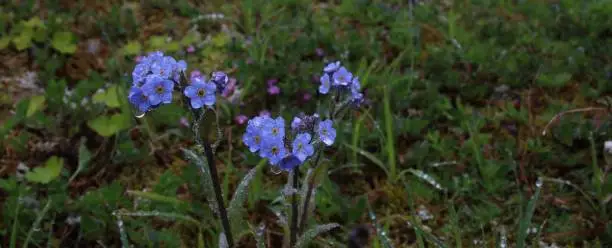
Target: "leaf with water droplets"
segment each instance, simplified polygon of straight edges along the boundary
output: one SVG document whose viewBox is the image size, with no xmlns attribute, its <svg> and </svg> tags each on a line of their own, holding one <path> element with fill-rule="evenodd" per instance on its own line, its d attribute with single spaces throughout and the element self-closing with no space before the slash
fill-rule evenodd
<svg viewBox="0 0 612 248">
<path fill-rule="evenodd" d="M 328 224 L 318 225 L 312 228 L 305 231 L 298 241 L 295 246 L 297 248 L 307 247 L 307 246 L 313 239 L 319 235 L 329 231 L 335 228 L 340 227 L 340 225 L 336 223 L 330 223 Z"/>
<path fill-rule="evenodd" d="M 256 173 L 258 168 L 256 167 L 248 172 L 237 187 L 231 200 L 228 207 L 228 212 L 229 218 L 233 232 L 240 233 L 240 230 L 246 225 L 242 225 L 244 221 L 243 215 L 245 211 L 243 206 L 248 194 L 248 187 L 251 181 L 254 177 Z"/>
<path fill-rule="evenodd" d="M 263 223 L 261 223 L 257 228 L 254 233 L 255 238 L 256 242 L 257 248 L 265 248 L 264 238 L 265 230 L 265 224 Z"/>
<path fill-rule="evenodd" d="M 229 248 L 229 246 L 225 233 L 221 232 L 223 233 L 220 233 L 219 238 L 219 248 Z"/>
<path fill-rule="evenodd" d="M 211 175 L 207 165 L 208 165 L 207 161 L 193 151 L 188 149 L 182 149 L 185 156 L 188 160 L 199 168 L 202 174 L 203 190 L 207 200 L 208 204 L 212 211 L 217 214 L 219 213 L 217 204 L 214 198 L 214 189 L 212 183 Z"/>
<path fill-rule="evenodd" d="M 442 191 L 445 191 L 445 188 L 442 187 L 440 183 L 438 183 L 434 177 L 420 170 L 410 169 L 409 169 L 405 171 L 409 172 L 415 176 L 425 181 L 435 188 Z"/>
</svg>

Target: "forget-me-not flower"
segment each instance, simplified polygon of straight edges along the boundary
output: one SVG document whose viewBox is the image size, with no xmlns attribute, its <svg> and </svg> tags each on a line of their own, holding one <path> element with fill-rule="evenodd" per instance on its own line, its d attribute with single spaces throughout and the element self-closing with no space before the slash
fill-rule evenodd
<svg viewBox="0 0 612 248">
<path fill-rule="evenodd" d="M 263 140 L 263 145 L 261 149 L 260 155 L 268 160 L 271 165 L 275 165 L 284 158 L 288 154 L 284 146 L 284 142 L 281 138 L 280 140 L 267 137 Z"/>
<path fill-rule="evenodd" d="M 333 84 L 336 85 L 340 85 L 345 86 L 349 85 L 350 82 L 351 84 L 352 78 L 353 76 L 351 72 L 348 71 L 345 67 L 341 67 L 338 71 L 334 72 L 333 76 Z"/>
<path fill-rule="evenodd" d="M 284 119 L 281 117 L 277 117 L 276 119 L 268 118 L 264 120 L 263 125 L 263 135 L 265 139 L 274 140 L 283 140 L 285 136 L 285 126 Z"/>
<path fill-rule="evenodd" d="M 129 92 L 128 96 L 129 102 L 133 105 L 137 107 L 140 112 L 147 112 L 151 106 L 149 102 L 148 98 L 139 87 L 132 87 Z"/>
<path fill-rule="evenodd" d="M 361 88 L 360 83 L 358 77 L 354 77 L 350 86 L 351 90 L 351 99 L 354 101 L 360 101 L 363 97 L 363 93 L 361 93 Z"/>
<path fill-rule="evenodd" d="M 296 157 L 301 161 L 303 162 L 304 161 L 314 153 L 314 148 L 312 144 L 310 144 L 311 139 L 311 135 L 307 133 L 300 133 L 302 134 L 298 134 L 292 144 L 292 154 Z"/>
<path fill-rule="evenodd" d="M 216 88 L 215 83 L 205 82 L 197 77 L 193 83 L 185 88 L 184 93 L 189 99 L 190 97 L 191 106 L 196 109 L 200 108 L 205 105 L 210 106 L 214 105 L 216 98 L 215 94 Z"/>
<path fill-rule="evenodd" d="M 325 66 L 324 71 L 324 72 L 328 73 L 332 73 L 336 71 L 340 66 L 340 61 L 336 61 L 336 62 L 329 63 L 329 64 Z"/>
<path fill-rule="evenodd" d="M 248 121 L 246 132 L 243 137 L 243 141 L 247 146 L 251 152 L 256 152 L 261 149 L 262 141 L 263 141 L 262 130 L 264 121 L 271 118 L 264 116 L 258 116 Z"/>
<path fill-rule="evenodd" d="M 278 167 L 280 167 L 280 168 L 288 171 L 293 169 L 298 166 L 302 164 L 302 162 L 300 159 L 293 155 L 289 155 L 284 158 L 278 163 Z"/>
<path fill-rule="evenodd" d="M 172 78 L 173 75 L 176 67 L 176 60 L 173 58 L 169 56 L 164 56 L 164 57 L 160 59 L 156 59 L 151 65 L 151 70 L 154 74 L 158 75 L 163 78 Z"/>
<path fill-rule="evenodd" d="M 333 127 L 333 122 L 330 120 L 320 121 L 317 128 L 317 132 L 319 136 L 319 138 L 325 145 L 330 146 L 334 143 L 336 136 L 336 131 Z"/>
<path fill-rule="evenodd" d="M 319 87 L 319 92 L 322 94 L 326 94 L 328 93 L 331 86 L 330 78 L 328 74 L 324 74 L 324 75 L 320 77 L 320 80 L 321 84 Z"/>
<path fill-rule="evenodd" d="M 170 103 L 172 100 L 172 93 L 174 86 L 174 82 L 170 80 L 157 77 L 154 77 L 149 80 L 142 86 L 142 90 L 147 97 L 151 105 L 157 105 L 161 103 Z"/>
</svg>

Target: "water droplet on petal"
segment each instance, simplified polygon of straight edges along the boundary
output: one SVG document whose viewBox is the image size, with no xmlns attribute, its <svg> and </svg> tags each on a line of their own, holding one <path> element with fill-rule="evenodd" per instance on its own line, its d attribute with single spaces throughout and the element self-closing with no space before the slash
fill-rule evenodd
<svg viewBox="0 0 612 248">
<path fill-rule="evenodd" d="M 278 174 L 282 173 L 282 170 L 276 166 L 271 166 L 270 168 L 270 172 L 275 175 L 280 175 Z"/>
<path fill-rule="evenodd" d="M 145 113 L 143 112 L 139 112 L 134 116 L 137 118 L 143 118 L 145 115 Z"/>
</svg>

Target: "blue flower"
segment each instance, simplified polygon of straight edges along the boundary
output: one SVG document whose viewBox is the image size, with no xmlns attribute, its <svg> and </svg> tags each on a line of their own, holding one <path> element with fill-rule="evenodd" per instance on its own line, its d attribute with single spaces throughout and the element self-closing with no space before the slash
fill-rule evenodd
<svg viewBox="0 0 612 248">
<path fill-rule="evenodd" d="M 359 92 L 361 91 L 360 83 L 358 77 L 354 77 L 350 86 L 351 90 L 351 100 L 359 102 L 363 97 L 363 93 Z"/>
<path fill-rule="evenodd" d="M 324 71 L 324 72 L 328 73 L 332 73 L 336 71 L 340 66 L 340 61 L 336 61 L 336 62 L 329 63 L 329 64 L 325 66 Z"/>
<path fill-rule="evenodd" d="M 262 138 L 261 136 L 261 132 L 260 128 L 253 125 L 252 124 L 252 120 L 249 120 L 249 123 L 247 127 L 245 135 L 243 137 L 243 141 L 247 146 L 251 152 L 257 152 L 261 147 Z"/>
<path fill-rule="evenodd" d="M 307 133 L 300 133 L 302 134 L 298 134 L 292 144 L 292 154 L 296 157 L 301 161 L 303 162 L 304 161 L 314 153 L 314 148 L 312 144 L 310 144 L 311 139 L 311 135 Z"/>
<path fill-rule="evenodd" d="M 331 85 L 330 80 L 330 78 L 328 74 L 324 74 L 320 79 L 321 84 L 319 88 L 319 92 L 323 94 L 327 94 L 329 91 Z"/>
<path fill-rule="evenodd" d="M 139 87 L 132 87 L 129 92 L 128 96 L 129 102 L 133 105 L 141 112 L 146 112 L 150 109 L 151 105 L 148 98 Z"/>
<path fill-rule="evenodd" d="M 293 155 L 289 155 L 284 158 L 279 162 L 278 167 L 280 167 L 282 169 L 289 171 L 302 164 L 302 160 L 301 162 L 300 159 Z"/>
<path fill-rule="evenodd" d="M 158 59 L 154 59 L 156 60 L 152 62 L 151 66 L 151 70 L 154 74 L 158 75 L 163 78 L 172 78 L 173 75 L 175 70 L 176 65 L 175 64 L 177 63 L 175 59 L 169 56 L 163 56 L 165 57 Z"/>
<path fill-rule="evenodd" d="M 285 125 L 284 120 L 282 117 L 278 117 L 275 119 L 268 118 L 264 120 L 263 125 L 263 130 L 262 134 L 266 140 L 283 140 L 285 135 Z"/>
<path fill-rule="evenodd" d="M 161 103 L 170 103 L 172 100 L 172 92 L 174 87 L 174 83 L 170 80 L 165 79 L 157 77 L 150 77 L 147 81 L 142 87 L 143 92 L 148 98 L 149 103 L 152 105 L 157 105 Z"/>
<path fill-rule="evenodd" d="M 205 83 L 201 80 L 196 79 L 193 83 L 185 88 L 184 93 L 191 101 L 191 106 L 196 109 L 201 108 L 203 105 L 210 106 L 214 105 L 216 99 L 215 94 L 216 88 L 213 83 Z"/>
<path fill-rule="evenodd" d="M 341 67 L 340 69 L 333 74 L 333 84 L 336 85 L 340 85 L 347 86 L 351 81 L 353 76 L 345 67 Z"/>
<path fill-rule="evenodd" d="M 287 152 L 284 146 L 282 139 L 273 139 L 269 137 L 265 138 L 267 139 L 264 139 L 260 154 L 262 157 L 267 158 L 269 162 L 271 165 L 275 165 L 284 158 L 287 154 Z"/>
<path fill-rule="evenodd" d="M 132 73 L 133 86 L 138 86 L 138 87 L 142 86 L 144 80 L 147 75 L 150 71 L 150 68 L 148 64 L 144 63 L 140 63 L 135 66 L 135 67 Z"/>
<path fill-rule="evenodd" d="M 212 73 L 211 80 L 217 87 L 217 89 L 219 92 L 223 92 L 229 80 L 229 79 L 225 73 L 220 71 L 217 71 Z"/>
<path fill-rule="evenodd" d="M 302 119 L 296 116 L 292 121 L 291 125 L 291 129 L 293 130 L 297 130 L 301 126 L 303 122 Z"/>
<path fill-rule="evenodd" d="M 181 73 L 182 72 L 186 71 L 187 67 L 187 63 L 183 60 L 180 60 L 174 64 L 173 75 L 173 80 L 174 78 L 175 82 L 179 82 Z"/>
<path fill-rule="evenodd" d="M 324 120 L 326 121 L 321 121 L 318 126 L 317 131 L 319 138 L 325 145 L 330 146 L 334 143 L 336 136 L 336 131 L 333 127 L 333 122 L 330 120 Z"/>
</svg>

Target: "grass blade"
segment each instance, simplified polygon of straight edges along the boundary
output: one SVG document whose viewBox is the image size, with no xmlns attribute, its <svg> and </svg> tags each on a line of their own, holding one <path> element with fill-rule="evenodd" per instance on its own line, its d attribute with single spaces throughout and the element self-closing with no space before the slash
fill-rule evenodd
<svg viewBox="0 0 612 248">
<path fill-rule="evenodd" d="M 387 86 L 385 86 L 383 91 L 384 91 L 383 97 L 384 117 L 385 124 L 386 142 L 385 146 L 387 153 L 387 159 L 389 166 L 389 177 L 393 183 L 397 178 L 396 158 L 396 154 L 394 142 L 393 123 L 393 118 L 391 110 L 390 101 L 389 91 Z"/>
<path fill-rule="evenodd" d="M 35 221 L 32 225 L 26 237 L 25 241 L 23 245 L 23 248 L 27 248 L 32 236 L 34 232 L 38 227 L 42 221 L 46 214 L 50 208 L 51 204 L 52 201 L 50 199 L 46 204 L 41 212 L 37 217 Z"/>
<path fill-rule="evenodd" d="M 526 241 L 527 231 L 531 222 L 536 206 L 538 200 L 540 195 L 542 184 L 542 180 L 538 179 L 536 183 L 536 189 L 535 193 L 532 198 L 528 202 L 526 210 L 523 215 L 520 221 L 518 230 L 517 239 L 517 248 L 522 248 L 526 247 Z"/>
<path fill-rule="evenodd" d="M 358 153 L 363 156 L 364 156 L 370 160 L 372 162 L 378 166 L 388 175 L 389 175 L 389 172 L 384 163 L 373 154 L 362 149 L 345 143 L 343 143 L 343 145 Z"/>
<path fill-rule="evenodd" d="M 20 211 L 21 203 L 20 205 L 20 200 L 21 194 L 19 194 L 16 199 L 16 204 L 14 216 L 14 221 L 13 223 L 11 235 L 9 247 L 11 248 L 15 248 L 16 247 L 17 235 L 19 223 L 19 219 L 18 219 Z"/>
</svg>

